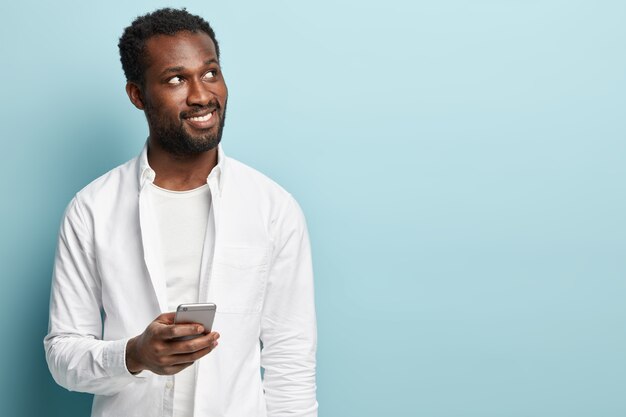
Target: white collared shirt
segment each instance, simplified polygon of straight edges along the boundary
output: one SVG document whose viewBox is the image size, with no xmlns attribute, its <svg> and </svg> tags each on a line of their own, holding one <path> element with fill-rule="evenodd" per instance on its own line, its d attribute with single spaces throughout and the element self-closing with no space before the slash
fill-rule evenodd
<svg viewBox="0 0 626 417">
<path fill-rule="evenodd" d="M 213 329 L 221 334 L 219 347 L 197 362 L 195 416 L 260 416 L 317 416 L 315 376 L 316 331 L 311 258 L 307 230 L 301 210 L 290 194 L 262 174 L 224 155 L 220 146 L 217 165 L 207 179 L 212 199 L 210 220 L 214 227 L 214 242 L 204 245 L 200 273 L 199 302 L 214 302 L 218 307 Z M 44 341 L 48 364 L 55 381 L 68 389 L 95 394 L 91 416 L 172 416 L 174 378 L 145 371 L 136 376 L 129 373 L 125 364 L 126 343 L 160 314 L 167 311 L 168 301 L 155 220 L 148 205 L 146 186 L 154 181 L 155 173 L 149 166 L 145 147 L 140 156 L 98 178 L 78 193 L 68 206 L 61 226 L 52 282 L 49 332 Z M 265 368 L 263 380 L 259 368 Z"/>
</svg>

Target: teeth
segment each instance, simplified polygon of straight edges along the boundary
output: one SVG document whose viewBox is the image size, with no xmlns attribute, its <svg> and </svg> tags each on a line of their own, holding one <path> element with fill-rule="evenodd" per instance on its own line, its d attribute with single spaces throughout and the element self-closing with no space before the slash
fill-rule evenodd
<svg viewBox="0 0 626 417">
<path fill-rule="evenodd" d="M 212 115 L 212 113 L 207 114 L 207 115 L 199 117 L 195 117 L 189 118 L 189 120 L 201 122 L 205 122 L 211 119 Z"/>
</svg>

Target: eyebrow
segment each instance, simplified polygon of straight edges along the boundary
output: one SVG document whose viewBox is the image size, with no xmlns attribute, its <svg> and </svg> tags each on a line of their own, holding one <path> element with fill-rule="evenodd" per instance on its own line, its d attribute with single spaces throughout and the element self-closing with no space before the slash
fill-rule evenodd
<svg viewBox="0 0 626 417">
<path fill-rule="evenodd" d="M 177 73 L 181 72 L 186 68 L 182 66 L 177 66 L 175 67 L 171 67 L 167 68 L 163 71 L 162 71 L 161 75 L 163 75 L 171 73 Z M 205 65 L 209 65 L 215 63 L 219 65 L 219 64 L 218 60 L 214 58 L 210 58 L 204 62 Z"/>
</svg>

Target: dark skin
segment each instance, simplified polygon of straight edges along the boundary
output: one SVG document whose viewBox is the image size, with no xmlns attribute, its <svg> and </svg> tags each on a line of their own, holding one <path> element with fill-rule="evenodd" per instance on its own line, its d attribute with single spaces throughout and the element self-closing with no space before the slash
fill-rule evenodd
<svg viewBox="0 0 626 417">
<path fill-rule="evenodd" d="M 227 97 L 227 88 L 222 76 L 214 44 L 206 33 L 180 32 L 172 36 L 159 35 L 149 38 L 146 44 L 147 62 L 143 86 L 128 81 L 126 88 L 130 100 L 137 108 L 146 112 L 150 131 L 148 143 L 148 160 L 156 175 L 154 183 L 161 188 L 178 191 L 195 189 L 205 184 L 210 173 L 217 163 L 217 147 L 200 152 L 178 153 L 172 152 L 162 141 L 169 139 L 163 126 L 181 130 L 190 142 L 204 144 L 219 136 L 220 122 L 224 120 Z M 205 329 L 199 324 L 174 324 L 175 313 L 163 313 L 149 324 L 143 333 L 129 340 L 126 351 L 126 362 L 128 370 L 132 373 L 149 370 L 157 374 L 168 375 L 176 374 L 212 351 L 218 345 L 218 332 L 205 333 Z M 180 336 L 200 335 L 192 340 L 175 340 Z"/>
<path fill-rule="evenodd" d="M 137 373 L 144 370 L 148 370 L 160 375 L 172 375 L 181 371 L 212 351 L 218 344 L 219 333 L 215 332 L 204 334 L 204 328 L 198 324 L 174 324 L 175 313 L 169 312 L 160 315 L 152 322 L 148 326 L 143 333 L 129 340 L 126 349 L 126 361 L 127 369 L 132 373 Z M 180 337 L 190 335 L 201 335 L 193 339 L 181 341 L 176 339 Z"/>
<path fill-rule="evenodd" d="M 214 44 L 208 35 L 204 33 L 180 32 L 173 36 L 157 35 L 147 40 L 146 49 L 148 65 L 144 74 L 144 86 L 129 82 L 126 86 L 127 93 L 132 103 L 139 109 L 145 111 L 147 116 L 152 115 L 181 128 L 191 139 L 200 142 L 208 136 L 217 135 L 220 123 L 224 119 L 228 91 L 221 72 Z M 217 148 L 193 154 L 179 155 L 170 152 L 161 145 L 158 126 L 148 118 L 150 137 L 148 141 L 148 156 L 150 165 L 156 173 L 155 184 L 162 188 L 179 191 L 194 189 L 206 183 L 206 179 L 217 162 Z M 214 107 L 218 107 L 211 115 L 209 121 L 194 121 L 191 116 L 206 116 Z"/>
</svg>

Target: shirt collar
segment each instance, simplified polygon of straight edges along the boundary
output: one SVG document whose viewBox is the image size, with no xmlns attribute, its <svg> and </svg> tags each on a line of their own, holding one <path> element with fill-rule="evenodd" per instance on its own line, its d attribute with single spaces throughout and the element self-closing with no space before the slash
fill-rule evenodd
<svg viewBox="0 0 626 417">
<path fill-rule="evenodd" d="M 140 190 L 147 184 L 154 182 L 156 175 L 155 171 L 150 166 L 148 162 L 147 152 L 148 150 L 148 143 L 147 140 L 139 156 L 138 175 Z M 223 181 L 225 162 L 225 155 L 220 143 L 217 149 L 217 165 L 212 170 L 207 178 L 207 182 L 208 184 L 214 177 L 220 193 L 221 193 Z"/>
</svg>

